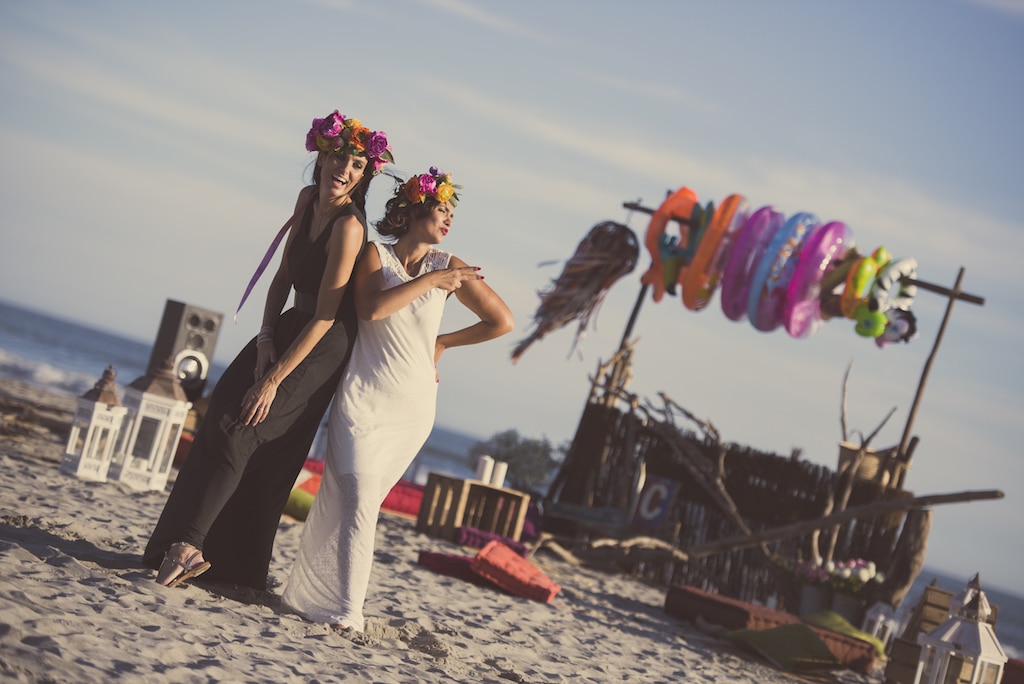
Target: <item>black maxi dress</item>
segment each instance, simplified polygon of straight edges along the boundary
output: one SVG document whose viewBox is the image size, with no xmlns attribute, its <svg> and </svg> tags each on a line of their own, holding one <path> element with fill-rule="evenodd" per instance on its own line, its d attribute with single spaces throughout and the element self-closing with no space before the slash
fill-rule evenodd
<svg viewBox="0 0 1024 684">
<path fill-rule="evenodd" d="M 281 383 L 267 418 L 257 426 L 246 426 L 240 419 L 242 399 L 253 384 L 253 370 L 256 365 L 256 340 L 251 340 L 228 367 L 213 390 L 207 410 L 144 553 L 143 564 L 157 570 L 172 542 L 185 541 L 202 550 L 204 558 L 213 565 L 203 578 L 266 590 L 269 567 L 280 517 L 350 356 L 357 328 L 352 288 L 347 289 L 332 327 L 307 356 Z M 280 315 L 275 331 L 275 346 L 281 352 L 287 348 L 311 319 L 326 263 L 329 229 L 313 240 L 309 238 L 312 215 L 310 202 L 297 227 L 300 231 L 286 255 L 295 293 L 295 306 Z M 366 218 L 351 204 L 346 215 L 355 215 L 363 226 L 364 245 L 367 238 Z"/>
</svg>

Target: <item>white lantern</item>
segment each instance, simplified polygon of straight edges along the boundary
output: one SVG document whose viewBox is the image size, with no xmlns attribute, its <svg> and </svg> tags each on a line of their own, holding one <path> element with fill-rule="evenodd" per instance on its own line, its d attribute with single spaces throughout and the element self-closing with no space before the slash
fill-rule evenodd
<svg viewBox="0 0 1024 684">
<path fill-rule="evenodd" d="M 105 482 L 121 426 L 127 410 L 121 403 L 117 395 L 115 380 L 116 374 L 114 366 L 110 364 L 93 387 L 76 400 L 76 409 L 65 450 L 59 468 L 63 472 L 74 475 L 85 480 Z"/>
<path fill-rule="evenodd" d="M 865 615 L 862 627 L 863 631 L 879 639 L 882 643 L 887 652 L 890 642 L 894 635 L 896 625 L 895 612 L 892 605 L 884 601 L 878 601 L 869 608 Z"/>
<path fill-rule="evenodd" d="M 980 574 L 976 574 L 968 583 L 965 588 L 951 598 L 950 603 L 949 614 L 951 617 L 960 613 L 965 606 L 973 599 L 975 595 L 980 595 L 978 610 L 981 620 L 988 621 L 993 609 L 981 589 L 980 578 Z"/>
<path fill-rule="evenodd" d="M 979 585 L 977 590 L 959 612 L 931 631 L 918 637 L 918 642 L 922 645 L 918 678 L 914 684 L 998 684 L 1002 678 L 1003 669 L 1008 659 L 996 636 L 993 628 L 982 615 L 981 605 L 987 603 Z"/>
<path fill-rule="evenodd" d="M 185 393 L 173 370 L 171 360 L 167 359 L 161 367 L 133 381 L 125 390 L 124 403 L 128 411 L 117 449 L 109 470 L 109 479 L 122 481 L 137 490 L 163 490 L 168 479 L 174 456 L 191 403 L 187 401 Z"/>
</svg>

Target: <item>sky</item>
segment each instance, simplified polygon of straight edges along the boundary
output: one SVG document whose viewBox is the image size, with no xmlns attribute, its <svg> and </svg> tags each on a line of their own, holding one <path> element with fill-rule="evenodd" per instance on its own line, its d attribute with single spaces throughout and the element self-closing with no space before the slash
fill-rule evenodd
<svg viewBox="0 0 1024 684">
<path fill-rule="evenodd" d="M 609 220 L 626 224 L 642 242 L 650 216 L 623 208 L 627 201 L 655 209 L 670 191 L 688 185 L 704 204 L 740 192 L 753 208 L 770 205 L 787 216 L 803 211 L 849 224 L 858 247 L 917 259 L 919 279 L 950 288 L 963 267 L 962 290 L 984 298 L 984 305 L 956 302 L 909 428 L 920 439 L 905 486 L 918 495 L 999 489 L 1005 499 L 936 506 L 926 565 L 1019 593 L 1024 554 L 1024 427 L 1022 220 L 1024 209 L 1024 0 L 1002 0 L 625 2 L 579 0 L 473 3 L 463 0 L 117 1 L 1 0 L 0 10 L 0 298 L 146 342 L 153 341 L 167 298 L 226 313 L 214 358 L 226 364 L 259 328 L 267 273 L 234 323 L 230 319 L 250 276 L 309 176 L 311 157 L 303 145 L 311 120 L 337 109 L 390 136 L 400 175 L 440 166 L 464 186 L 452 231 L 442 246 L 481 270 L 516 316 L 516 331 L 494 342 L 452 351 L 442 359 L 437 424 L 483 438 L 508 429 L 558 445 L 572 440 L 598 366 L 616 352 L 637 304 L 632 392 L 656 403 L 661 392 L 719 430 L 721 439 L 836 467 L 844 373 L 848 437 L 857 442 L 896 410 L 871 444 L 879 449 L 899 444 L 949 301 L 943 295 L 920 291 L 913 305 L 921 336 L 883 349 L 854 332 L 852 321 L 832 319 L 806 340 L 728 320 L 716 298 L 704 311 L 688 311 L 677 296 L 640 299 L 640 278 L 652 258 L 642 250 L 637 268 L 615 283 L 578 343 L 575 324 L 549 333 L 512 364 L 511 349 L 532 330 L 538 299 L 593 225 Z M 382 176 L 371 187 L 367 214 L 376 220 L 393 185 Z M 469 321 L 456 304 L 449 304 L 443 330 Z"/>
</svg>

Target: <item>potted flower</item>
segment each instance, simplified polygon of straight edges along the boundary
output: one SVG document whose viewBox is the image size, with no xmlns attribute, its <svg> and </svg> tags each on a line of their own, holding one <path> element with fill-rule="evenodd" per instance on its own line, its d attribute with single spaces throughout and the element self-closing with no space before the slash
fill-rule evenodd
<svg viewBox="0 0 1024 684">
<path fill-rule="evenodd" d="M 852 624 L 859 625 L 863 616 L 866 598 L 871 584 L 884 582 L 884 575 L 878 571 L 874 562 L 858 559 L 824 562 L 820 557 L 807 560 L 798 557 L 794 560 L 774 559 L 791 579 L 798 604 L 796 613 L 805 615 L 831 609 L 844 617 Z"/>
<path fill-rule="evenodd" d="M 794 560 L 776 558 L 776 563 L 783 569 L 790 580 L 792 593 L 797 599 L 796 614 L 805 615 L 830 609 L 832 598 L 831 575 L 825 568 L 820 559 L 803 560 L 799 556 Z"/>
<path fill-rule="evenodd" d="M 831 609 L 844 617 L 852 624 L 859 625 L 862 621 L 865 608 L 866 593 L 872 583 L 880 583 L 885 580 L 883 573 L 879 572 L 874 562 L 861 559 L 853 559 L 824 565 L 831 577 L 830 582 L 833 592 Z"/>
</svg>

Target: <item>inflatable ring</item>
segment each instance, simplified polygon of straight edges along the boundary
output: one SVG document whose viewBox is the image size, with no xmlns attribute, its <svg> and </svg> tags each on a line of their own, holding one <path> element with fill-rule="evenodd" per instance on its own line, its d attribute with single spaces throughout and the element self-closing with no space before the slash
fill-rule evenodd
<svg viewBox="0 0 1024 684">
<path fill-rule="evenodd" d="M 801 212 L 791 216 L 775 234 L 766 247 L 764 256 L 759 262 L 751 280 L 747 306 L 750 322 L 758 331 L 769 332 L 782 324 L 784 306 L 789 284 L 798 262 L 803 241 L 814 233 L 821 226 L 818 218 L 813 213 Z"/>
<path fill-rule="evenodd" d="M 697 195 L 693 190 L 684 186 L 668 197 L 654 212 L 645 233 L 645 244 L 652 260 L 651 266 L 641 277 L 641 283 L 653 287 L 652 296 L 655 302 L 661 301 L 666 289 L 665 266 L 662 256 L 662 244 L 665 231 L 669 220 L 676 218 L 691 217 L 694 206 L 698 203 Z M 676 282 L 674 277 L 669 282 Z"/>
<path fill-rule="evenodd" d="M 714 213 L 701 239 L 697 250 L 690 265 L 687 269 L 681 282 L 683 303 L 686 308 L 693 311 L 699 311 L 707 306 L 718 286 L 731 241 L 748 216 L 747 201 L 742 195 L 734 194 L 726 197 Z"/>
<path fill-rule="evenodd" d="M 916 278 L 917 261 L 912 258 L 903 258 L 890 261 L 885 267 L 880 269 L 870 293 L 870 298 L 876 311 L 884 312 L 891 308 L 905 310 L 909 310 L 917 293 L 916 285 L 902 283 L 902 278 Z"/>
<path fill-rule="evenodd" d="M 688 225 L 681 227 L 679 240 L 672 238 L 662 238 L 662 258 L 665 265 L 665 282 L 668 293 L 674 295 L 676 284 L 682 285 L 687 276 L 692 261 L 702 242 L 715 211 L 714 202 L 708 202 L 707 207 L 702 207 L 698 202 L 694 205 Z M 686 236 L 685 244 L 680 244 L 684 235 Z"/>
<path fill-rule="evenodd" d="M 794 338 L 804 338 L 813 335 L 822 324 L 820 298 L 822 280 L 832 264 L 841 259 L 853 244 L 852 230 L 843 222 L 835 221 L 826 224 L 805 242 L 787 291 L 783 314 L 783 323 L 788 333 Z"/>
<path fill-rule="evenodd" d="M 877 338 L 885 332 L 888 323 L 888 319 L 885 313 L 874 309 L 866 302 L 859 305 L 855 312 L 855 332 L 859 335 L 864 337 Z"/>
<path fill-rule="evenodd" d="M 764 206 L 755 211 L 747 219 L 737 234 L 721 277 L 721 306 L 726 317 L 733 321 L 741 321 L 747 314 L 747 303 L 750 284 L 750 278 L 762 255 L 764 247 L 782 225 L 784 220 L 783 214 L 774 210 L 771 206 Z"/>
<path fill-rule="evenodd" d="M 880 268 L 884 267 L 890 260 L 890 255 L 884 246 L 879 246 L 870 256 L 861 258 L 853 264 L 846 278 L 844 289 L 840 298 L 840 308 L 842 315 L 855 320 L 857 307 L 868 300 L 873 285 Z"/>
</svg>

